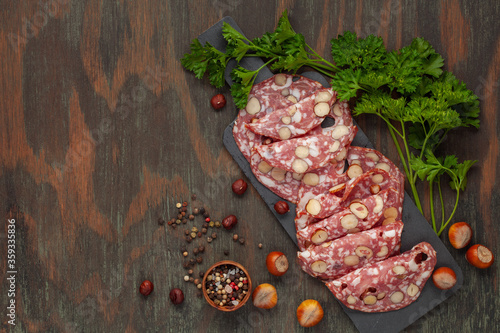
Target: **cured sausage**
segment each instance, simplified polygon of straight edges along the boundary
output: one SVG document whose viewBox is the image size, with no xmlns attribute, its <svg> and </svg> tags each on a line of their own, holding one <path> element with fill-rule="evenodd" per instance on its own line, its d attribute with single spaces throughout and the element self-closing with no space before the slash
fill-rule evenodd
<svg viewBox="0 0 500 333">
<path fill-rule="evenodd" d="M 378 224 L 383 225 L 384 216 L 384 212 L 392 213 L 386 210 L 390 208 L 394 201 L 393 197 L 397 196 L 396 189 L 390 188 L 379 193 L 360 200 L 348 203 L 342 203 L 344 208 L 337 213 L 326 218 L 318 222 L 311 224 L 297 232 L 297 238 L 299 249 L 304 250 L 312 244 L 319 245 L 325 242 L 333 240 L 349 234 L 370 229 Z M 391 214 L 385 224 L 396 220 L 396 218 L 388 220 L 393 217 Z"/>
<path fill-rule="evenodd" d="M 360 268 L 326 284 L 333 294 L 348 308 L 365 312 L 384 312 L 396 310 L 406 307 L 419 297 L 426 282 L 431 275 L 436 263 L 436 252 L 429 243 L 423 242 L 416 245 L 409 251 L 397 256 L 391 257 L 383 261 L 372 263 Z"/>
<path fill-rule="evenodd" d="M 306 134 L 312 129 L 320 125 L 326 116 L 330 114 L 330 108 L 335 101 L 336 95 L 330 88 L 317 89 L 316 91 L 295 104 L 275 111 L 246 125 L 248 129 L 257 134 L 269 137 L 278 140 L 285 140 Z"/>
<path fill-rule="evenodd" d="M 369 230 L 350 235 L 319 245 L 312 245 L 304 251 L 298 253 L 299 263 L 304 271 L 311 275 L 323 280 L 329 280 L 336 279 L 354 270 L 374 262 L 381 261 L 396 253 L 399 253 L 401 235 L 403 227 L 403 222 L 396 222 L 389 225 L 379 227 Z"/>
<path fill-rule="evenodd" d="M 246 108 L 239 111 L 238 116 L 233 127 L 233 135 L 238 148 L 249 162 L 253 147 L 260 145 L 267 139 L 246 129 L 246 124 L 250 123 L 259 119 L 276 110 L 285 108 L 294 104 L 298 101 L 311 94 L 316 90 L 323 87 L 319 82 L 300 76 L 284 74 L 278 74 L 253 86 L 251 90 Z"/>
</svg>

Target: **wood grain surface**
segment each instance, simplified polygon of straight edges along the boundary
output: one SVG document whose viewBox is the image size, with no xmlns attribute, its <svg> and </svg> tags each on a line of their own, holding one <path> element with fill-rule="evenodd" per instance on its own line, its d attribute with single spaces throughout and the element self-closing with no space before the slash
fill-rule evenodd
<svg viewBox="0 0 500 333">
<path fill-rule="evenodd" d="M 499 163 L 500 29 L 500 1 L 394 1 L 300 1 L 246 2 L 239 0 L 165 1 L 38 0 L 0 1 L 0 268 L 0 332 L 164 332 L 307 331 L 298 325 L 295 312 L 302 299 L 315 298 L 324 306 L 325 317 L 315 331 L 352 332 L 357 330 L 322 283 L 304 274 L 293 260 L 297 249 L 252 187 L 243 197 L 235 197 L 229 186 L 243 175 L 222 145 L 222 131 L 237 115 L 227 87 L 216 89 L 183 69 L 179 60 L 189 49 L 189 42 L 224 16 L 231 15 L 249 38 L 273 30 L 282 11 L 288 8 L 291 23 L 321 55 L 329 55 L 329 40 L 346 30 L 354 30 L 360 35 L 376 34 L 382 36 L 388 49 L 401 48 L 417 36 L 425 37 L 446 59 L 446 67 L 481 97 L 481 129 L 463 129 L 450 133 L 442 152 L 457 154 L 459 158 L 480 160 L 470 173 L 468 188 L 463 194 L 454 220 L 470 222 L 474 230 L 473 242 L 487 245 L 499 257 L 499 229 L 495 209 L 500 206 L 497 173 Z M 500 332 L 499 262 L 487 270 L 475 269 L 466 262 L 463 250 L 453 250 L 445 235 L 441 237 L 465 273 L 465 284 L 459 292 L 407 328 L 406 332 Z M 206 246 L 202 263 L 194 267 L 195 274 L 219 260 L 234 259 L 247 267 L 255 285 L 266 282 L 276 285 L 279 296 L 278 306 L 266 312 L 248 304 L 234 313 L 221 313 L 206 304 L 193 284 L 185 282 L 181 246 L 186 244 L 190 251 L 200 242 Z M 158 223 L 159 217 L 168 220 L 177 215 L 176 202 L 189 201 L 188 210 L 204 205 L 214 221 L 232 213 L 240 218 L 234 231 L 246 239 L 245 246 L 232 241 L 232 233 L 216 228 L 217 238 L 208 245 L 206 235 L 187 245 L 183 239 L 185 229 L 203 224 L 201 216 L 175 229 Z M 7 240 L 9 219 L 16 219 L 15 327 L 8 323 L 8 287 Z M 398 155 L 385 128 L 377 118 L 363 117 L 356 119 L 376 147 L 394 161 Z M 272 250 L 281 250 L 292 260 L 289 272 L 281 278 L 272 277 L 265 268 L 265 255 Z M 208 102 L 215 93 L 224 93 L 229 101 L 222 111 L 214 111 Z M 187 297 L 181 306 L 173 306 L 168 297 L 171 288 L 181 287 Z M 155 290 L 147 299 L 138 293 L 138 287 L 145 278 L 154 282 Z M 445 206 L 451 210 L 453 198 Z"/>
</svg>

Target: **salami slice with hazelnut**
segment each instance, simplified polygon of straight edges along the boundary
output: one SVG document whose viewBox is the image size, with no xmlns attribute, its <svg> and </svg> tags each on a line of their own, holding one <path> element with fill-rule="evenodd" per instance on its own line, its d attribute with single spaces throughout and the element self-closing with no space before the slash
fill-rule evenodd
<svg viewBox="0 0 500 333">
<path fill-rule="evenodd" d="M 336 98 L 336 92 L 329 88 L 323 88 L 315 91 L 310 95 L 292 105 L 282 109 L 276 110 L 253 122 L 248 123 L 246 127 L 257 134 L 273 138 L 277 140 L 284 140 L 303 135 L 321 124 L 325 117 L 329 115 L 330 109 Z"/>
<path fill-rule="evenodd" d="M 379 193 L 351 203 L 342 203 L 343 209 L 337 213 L 297 231 L 297 238 L 299 249 L 304 250 L 311 245 L 318 245 L 342 237 L 351 233 L 367 230 L 375 226 L 382 220 L 384 220 L 384 212 L 390 208 L 389 203 L 395 201 L 394 198 L 398 195 L 396 189 L 390 188 Z"/>
<path fill-rule="evenodd" d="M 303 270 L 311 275 L 324 280 L 330 280 L 339 278 L 348 273 L 373 262 L 381 261 L 396 253 L 399 253 L 401 235 L 403 228 L 403 222 L 395 222 L 395 223 L 352 234 L 318 245 L 312 245 L 306 250 L 298 253 L 299 264 Z"/>
<path fill-rule="evenodd" d="M 253 173 L 259 182 L 260 182 L 270 190 L 282 198 L 291 202 L 296 203 L 298 198 L 298 192 L 301 182 L 301 180 L 294 177 L 293 173 L 270 166 L 267 162 L 263 161 L 260 155 L 254 151 L 250 159 L 250 165 Z"/>
<path fill-rule="evenodd" d="M 339 125 L 330 127 L 325 133 L 314 135 L 308 135 L 301 137 L 276 142 L 266 145 L 261 145 L 256 147 L 257 151 L 266 162 L 271 166 L 299 174 L 303 174 L 324 166 L 333 160 L 340 161 L 344 159 L 346 150 L 354 138 L 357 132 L 357 126 L 351 126 Z"/>
<path fill-rule="evenodd" d="M 322 85 L 318 82 L 304 77 L 285 74 L 278 74 L 253 86 L 250 92 L 248 102 L 246 108 L 239 111 L 238 116 L 233 127 L 233 135 L 239 149 L 249 162 L 253 147 L 262 144 L 266 138 L 258 134 L 254 133 L 247 129 L 246 125 L 263 117 L 277 110 L 289 107 L 318 89 L 322 88 Z M 293 77 L 299 78 L 294 82 Z"/>
<path fill-rule="evenodd" d="M 297 230 L 299 230 L 314 222 L 319 220 L 306 212 L 306 206 L 311 198 L 327 192 L 333 188 L 337 188 L 337 196 L 343 196 L 343 185 L 347 180 L 347 176 L 343 173 L 344 167 L 344 161 L 335 163 L 330 163 L 325 166 L 302 175 L 301 182 L 298 192 L 298 198 L 296 208 L 296 212 L 295 225 Z"/>
<path fill-rule="evenodd" d="M 326 284 L 332 293 L 348 308 L 364 312 L 384 312 L 397 310 L 405 307 L 416 301 L 435 267 L 437 260 L 435 251 L 429 243 L 423 242 L 418 244 L 408 251 L 400 255 L 391 257 L 385 260 L 369 264 L 347 274 Z"/>
</svg>

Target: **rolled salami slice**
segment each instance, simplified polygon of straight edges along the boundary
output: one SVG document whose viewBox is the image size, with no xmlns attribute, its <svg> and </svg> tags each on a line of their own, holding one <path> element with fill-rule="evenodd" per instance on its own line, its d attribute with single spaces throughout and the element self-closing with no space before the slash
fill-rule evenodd
<svg viewBox="0 0 500 333">
<path fill-rule="evenodd" d="M 401 185 L 399 179 L 394 177 L 386 171 L 378 168 L 375 168 L 360 175 L 356 175 L 356 177 L 349 180 L 346 184 L 343 200 L 349 202 L 355 199 L 361 199 L 377 193 L 385 189 L 392 188 L 398 189 L 398 197 L 397 197 L 399 204 L 396 206 L 401 209 L 397 213 L 401 214 L 404 195 L 404 191 L 401 193 Z M 346 173 L 349 175 L 349 171 L 353 165 L 351 165 Z"/>
<path fill-rule="evenodd" d="M 338 185 L 340 191 L 344 187 L 341 185 L 347 181 L 347 176 L 343 173 L 344 167 L 344 161 L 333 164 L 330 163 L 323 167 L 314 170 L 303 175 L 301 185 L 298 191 L 298 198 L 296 208 L 296 216 L 295 220 L 296 230 L 299 230 L 314 222 L 318 221 L 319 219 L 313 217 L 306 212 L 306 206 L 310 199 L 324 193 Z M 338 194 L 339 198 L 343 196 L 343 191 Z"/>
<path fill-rule="evenodd" d="M 276 110 L 285 108 L 294 104 L 298 101 L 311 94 L 316 90 L 323 87 L 320 83 L 301 76 L 282 74 L 278 74 L 257 84 L 252 87 L 247 105 L 245 109 L 240 110 L 233 127 L 233 135 L 240 150 L 250 163 L 251 149 L 267 139 L 246 129 L 246 124 L 256 121 L 260 118 Z"/>
<path fill-rule="evenodd" d="M 349 146 L 357 132 L 357 126 L 349 126 L 340 125 L 330 127 L 322 134 L 305 136 L 273 143 L 256 147 L 259 153 L 266 162 L 274 167 L 297 173 L 305 173 L 324 166 L 331 161 L 335 159 L 338 161 L 345 159 L 346 147 Z"/>
<path fill-rule="evenodd" d="M 253 122 L 246 125 L 248 129 L 257 134 L 269 137 L 278 140 L 285 140 L 306 134 L 307 132 L 321 124 L 325 117 L 330 114 L 330 109 L 336 98 L 336 92 L 329 88 L 323 88 L 315 91 L 310 95 L 299 101 L 295 104 L 282 109 L 276 110 Z"/>
<path fill-rule="evenodd" d="M 404 175 L 395 164 L 382 154 L 378 151 L 373 149 L 354 146 L 350 146 L 347 153 L 347 161 L 349 165 L 356 165 L 361 168 L 362 172 L 366 172 L 374 168 L 379 168 L 386 171 L 395 178 L 399 180 L 401 187 L 398 189 L 404 194 L 404 183 L 405 179 Z"/>
<path fill-rule="evenodd" d="M 312 245 L 303 252 L 298 252 L 299 264 L 303 270 L 313 276 L 323 280 L 330 280 L 339 278 L 344 275 L 359 268 L 371 263 L 384 260 L 395 253 L 399 253 L 401 235 L 403 228 L 403 222 L 395 222 L 395 223 L 350 235 L 319 245 Z"/>
<path fill-rule="evenodd" d="M 251 156 L 250 165 L 253 173 L 259 182 L 260 182 L 270 190 L 282 198 L 291 202 L 296 203 L 298 198 L 298 190 L 301 183 L 300 179 L 296 179 L 292 173 L 276 168 L 271 167 L 264 161 L 262 159 L 258 153 L 254 151 L 254 152 Z"/>
<path fill-rule="evenodd" d="M 418 298 L 426 282 L 431 275 L 436 263 L 436 252 L 429 243 L 422 242 L 403 254 L 389 258 L 383 261 L 372 263 L 356 270 L 326 284 L 335 296 L 346 306 L 351 309 L 366 312 L 384 312 L 396 310 L 406 307 Z"/>
<path fill-rule="evenodd" d="M 370 229 L 384 220 L 384 212 L 389 208 L 388 204 L 392 204 L 398 192 L 392 188 L 390 188 L 363 199 L 341 204 L 344 208 L 337 213 L 326 218 L 318 222 L 311 224 L 297 232 L 297 239 L 299 248 L 303 250 L 312 245 L 318 245 L 344 236 L 350 234 Z M 388 219 L 385 224 L 386 226 L 390 221 L 394 222 L 396 219 L 390 220 Z"/>
</svg>

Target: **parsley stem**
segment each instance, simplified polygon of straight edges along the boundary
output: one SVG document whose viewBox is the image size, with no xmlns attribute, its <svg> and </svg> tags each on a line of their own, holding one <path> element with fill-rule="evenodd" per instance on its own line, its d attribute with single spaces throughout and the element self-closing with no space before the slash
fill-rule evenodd
<svg viewBox="0 0 500 333">
<path fill-rule="evenodd" d="M 315 56 L 322 60 L 322 62 L 323 62 L 329 66 L 334 70 L 332 71 L 338 71 L 339 69 L 339 68 L 330 62 L 326 60 L 322 57 L 310 46 L 306 43 L 306 46 L 312 51 Z"/>
<path fill-rule="evenodd" d="M 445 220 L 445 209 L 443 197 L 442 193 L 441 182 L 440 177 L 438 180 L 438 189 L 440 198 L 441 208 L 441 223 L 440 225 L 442 226 Z"/>
<path fill-rule="evenodd" d="M 389 131 L 397 150 L 402 164 L 409 181 L 414 199 L 417 207 L 422 214 L 423 214 L 423 212 L 418 194 L 417 189 L 416 191 L 415 183 L 409 178 L 410 172 L 403 153 L 399 143 L 392 127 L 393 126 L 389 126 Z M 403 137 L 403 141 L 406 143 L 405 139 Z"/>
<path fill-rule="evenodd" d="M 440 229 L 437 233 L 438 236 L 440 236 L 447 226 L 451 221 L 455 213 L 458 206 L 459 197 L 460 189 L 458 186 L 456 192 L 457 192 L 456 199 L 455 203 L 454 208 L 447 221 L 444 225 L 442 225 Z"/>
<path fill-rule="evenodd" d="M 332 78 L 334 77 L 334 75 L 316 66 L 317 65 L 310 64 L 309 66 L 321 73 Z"/>
<path fill-rule="evenodd" d="M 429 199 L 431 216 L 432 224 L 434 232 L 437 232 L 436 222 L 435 217 L 434 208 L 433 189 L 434 183 L 433 181 L 429 181 Z"/>
</svg>

